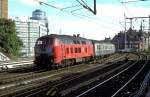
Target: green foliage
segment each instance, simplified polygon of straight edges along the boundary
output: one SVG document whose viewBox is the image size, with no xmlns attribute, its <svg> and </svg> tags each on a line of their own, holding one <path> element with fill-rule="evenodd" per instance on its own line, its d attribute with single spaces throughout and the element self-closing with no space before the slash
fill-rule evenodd
<svg viewBox="0 0 150 97">
<path fill-rule="evenodd" d="M 144 50 L 144 53 L 148 55 L 150 55 L 150 49 L 146 50 Z"/>
<path fill-rule="evenodd" d="M 19 54 L 20 49 L 23 44 L 21 40 L 19 38 L 16 33 L 15 25 L 14 21 L 13 21 L 9 19 L 0 19 L 0 50 L 7 54 L 12 58 L 17 57 Z"/>
</svg>

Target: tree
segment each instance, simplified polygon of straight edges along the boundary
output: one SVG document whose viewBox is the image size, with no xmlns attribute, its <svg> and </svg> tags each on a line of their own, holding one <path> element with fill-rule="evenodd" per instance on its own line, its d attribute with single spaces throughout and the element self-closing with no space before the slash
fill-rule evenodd
<svg viewBox="0 0 150 97">
<path fill-rule="evenodd" d="M 23 45 L 22 41 L 21 41 L 17 35 L 16 30 L 15 24 L 14 21 L 13 21 L 9 19 L 5 19 L 1 18 L 0 21 L 0 50 L 8 55 L 12 58 L 17 57 L 19 54 L 20 49 Z"/>
</svg>

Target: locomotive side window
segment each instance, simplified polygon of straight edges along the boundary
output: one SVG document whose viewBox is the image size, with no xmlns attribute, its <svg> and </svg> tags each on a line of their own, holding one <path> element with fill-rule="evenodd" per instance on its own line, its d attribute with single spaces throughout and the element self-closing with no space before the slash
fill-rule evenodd
<svg viewBox="0 0 150 97">
<path fill-rule="evenodd" d="M 73 48 L 71 48 L 71 53 L 73 53 Z"/>
<path fill-rule="evenodd" d="M 75 53 L 78 53 L 78 49 L 76 47 L 75 49 Z"/>
<path fill-rule="evenodd" d="M 45 38 L 41 38 L 37 40 L 36 44 L 38 45 L 42 45 L 45 44 L 43 45 L 52 44 L 53 43 L 53 39 L 49 39 L 48 37 L 43 37 Z"/>
<path fill-rule="evenodd" d="M 81 53 L 81 48 L 78 48 L 78 53 Z"/>
<path fill-rule="evenodd" d="M 69 54 L 69 48 L 66 48 L 66 53 Z"/>
<path fill-rule="evenodd" d="M 80 41 L 76 40 L 73 40 L 73 43 L 76 44 L 80 44 Z"/>
<path fill-rule="evenodd" d="M 85 48 L 85 52 L 87 53 L 87 48 Z"/>
</svg>

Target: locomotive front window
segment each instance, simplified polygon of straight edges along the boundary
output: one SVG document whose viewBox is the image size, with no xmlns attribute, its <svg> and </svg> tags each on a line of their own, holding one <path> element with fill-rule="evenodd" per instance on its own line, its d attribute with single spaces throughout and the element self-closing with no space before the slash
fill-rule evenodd
<svg viewBox="0 0 150 97">
<path fill-rule="evenodd" d="M 39 39 L 38 39 L 36 44 L 39 45 L 43 45 L 52 44 L 53 42 L 53 40 L 48 38 L 41 38 Z"/>
<path fill-rule="evenodd" d="M 38 45 L 43 44 L 43 41 L 37 41 L 37 43 Z"/>
<path fill-rule="evenodd" d="M 39 45 L 48 44 L 48 42 L 43 40 L 38 40 L 37 43 Z"/>
</svg>

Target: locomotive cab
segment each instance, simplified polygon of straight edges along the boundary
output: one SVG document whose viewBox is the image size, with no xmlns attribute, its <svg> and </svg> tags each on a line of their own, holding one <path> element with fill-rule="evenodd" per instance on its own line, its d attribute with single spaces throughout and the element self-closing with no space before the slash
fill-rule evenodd
<svg viewBox="0 0 150 97">
<path fill-rule="evenodd" d="M 43 37 L 42 37 L 37 40 L 34 48 L 35 54 L 35 64 L 38 64 L 39 66 L 43 65 L 41 66 L 46 66 L 46 64 L 50 63 L 50 64 L 54 61 L 52 60 L 53 54 L 53 46 L 54 42 L 53 39 L 47 36 Z"/>
</svg>

